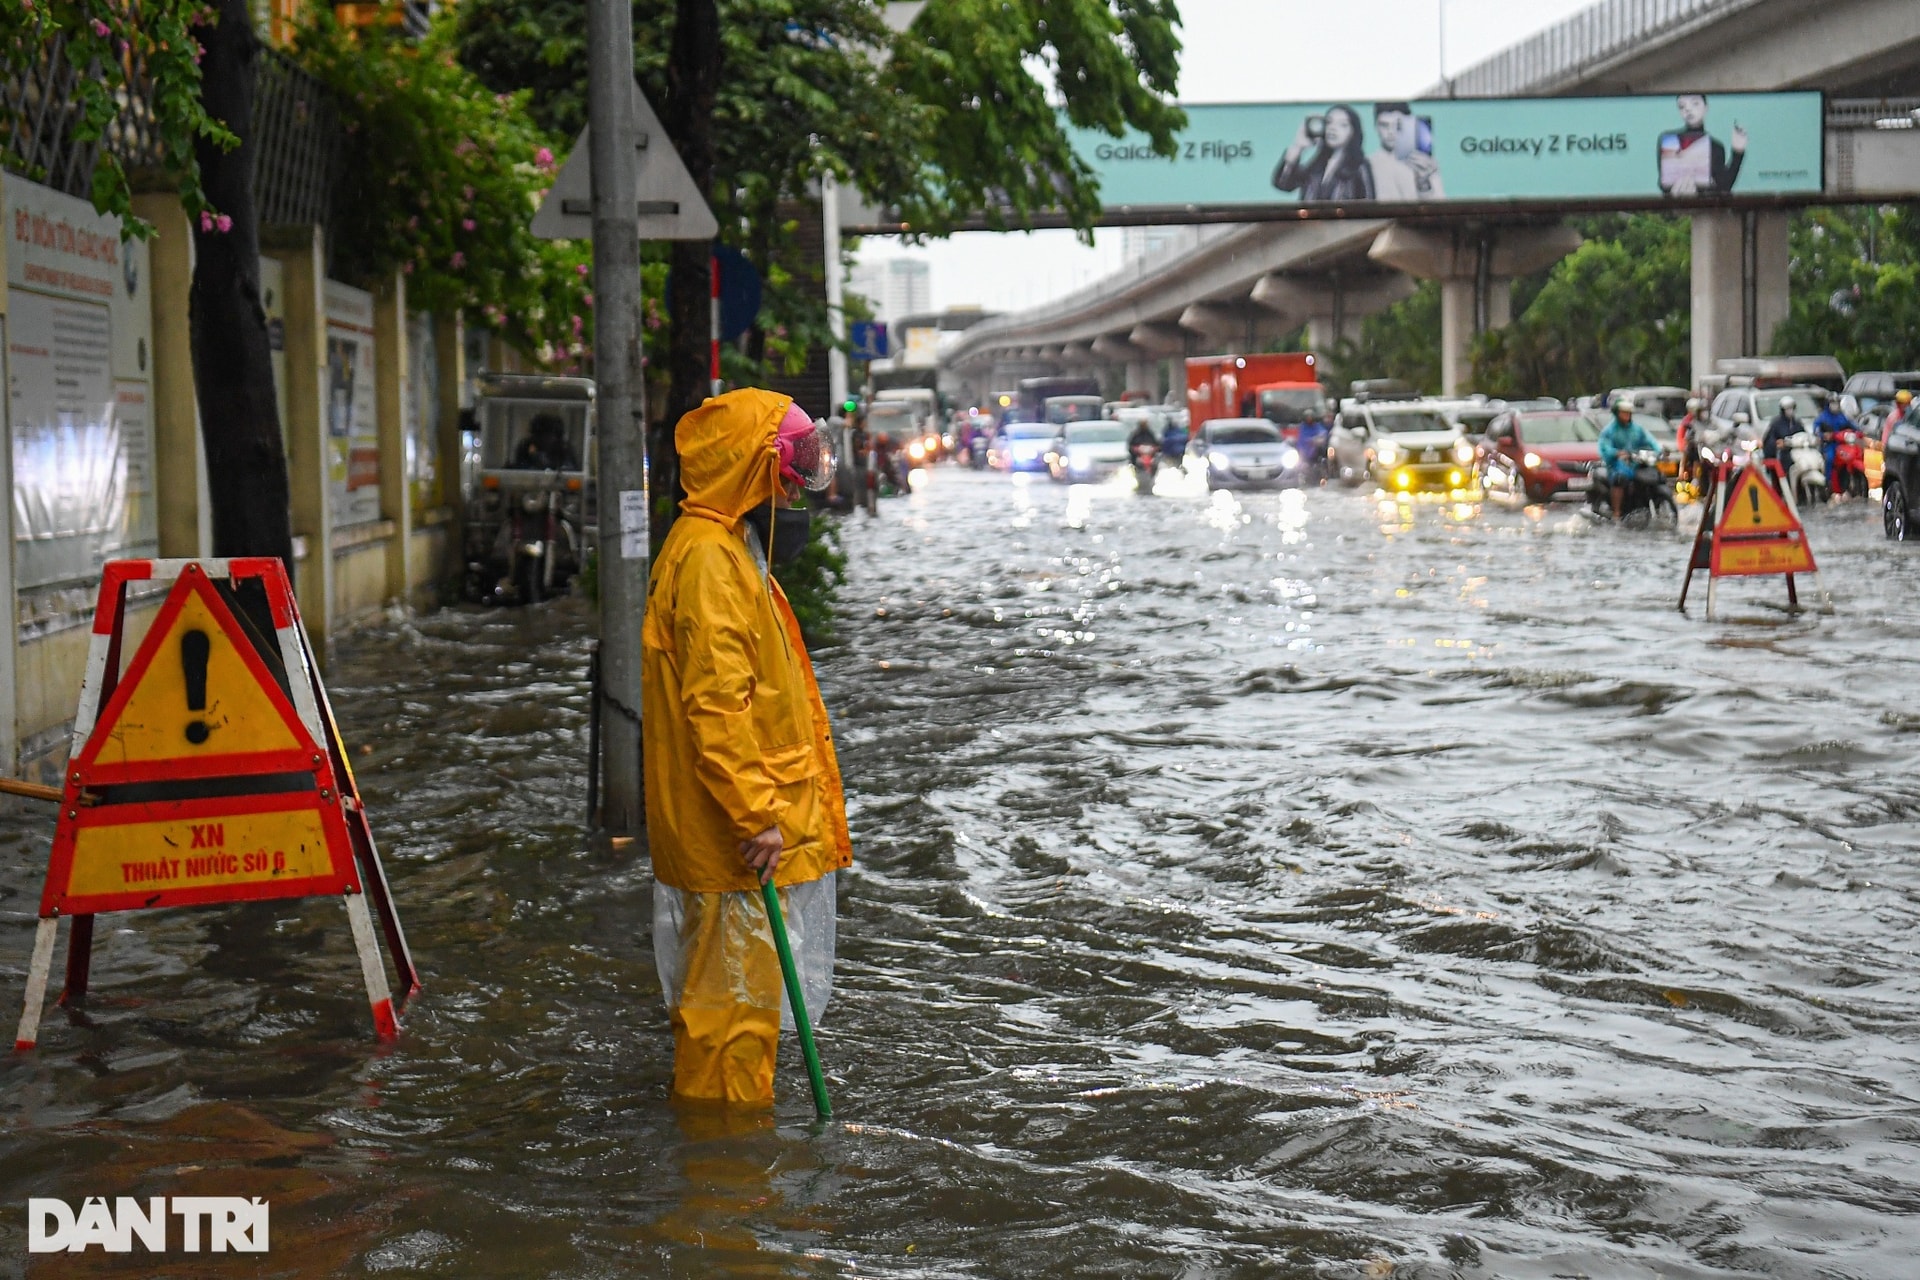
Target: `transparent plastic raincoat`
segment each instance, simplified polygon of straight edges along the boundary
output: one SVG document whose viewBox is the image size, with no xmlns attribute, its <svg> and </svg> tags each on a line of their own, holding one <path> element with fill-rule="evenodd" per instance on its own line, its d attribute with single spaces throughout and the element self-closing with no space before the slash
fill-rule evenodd
<svg viewBox="0 0 1920 1280">
<path fill-rule="evenodd" d="M 653 566 L 643 634 L 643 720 L 648 838 L 655 877 L 654 948 L 675 1035 L 675 1092 L 683 1097 L 757 1103 L 770 1101 L 779 1025 L 785 1020 L 783 984 L 756 876 L 739 853 L 740 843 L 777 824 L 785 843 L 774 881 L 779 888 L 810 1015 L 818 1019 L 830 992 L 835 929 L 834 871 L 852 862 L 839 771 L 823 703 L 793 614 L 743 516 L 773 499 L 778 481 L 777 429 L 791 402 L 786 396 L 748 388 L 712 399 L 682 419 L 675 432 L 687 500 Z"/>
</svg>

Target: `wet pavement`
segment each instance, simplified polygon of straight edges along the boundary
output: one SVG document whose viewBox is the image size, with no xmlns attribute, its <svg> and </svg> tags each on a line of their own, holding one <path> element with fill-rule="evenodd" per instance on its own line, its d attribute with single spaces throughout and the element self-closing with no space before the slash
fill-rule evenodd
<svg viewBox="0 0 1920 1280">
<path fill-rule="evenodd" d="M 449 611 L 361 635 L 343 647 L 329 679 L 427 987 L 391 1050 L 374 1047 L 343 912 L 333 900 L 102 918 L 86 1021 L 51 1013 L 39 1052 L 0 1067 L 0 1274 L 157 1274 L 151 1259 L 27 1259 L 26 1196 L 258 1194 L 273 1204 L 269 1258 L 196 1258 L 192 1274 L 1523 1277 L 1911 1277 L 1920 1251 L 1920 1015 L 1913 846 L 1920 806 L 1920 561 L 1856 505 L 1810 522 L 1837 615 L 1787 617 L 1777 579 L 1732 584 L 1719 625 L 1673 611 L 1686 538 L 1590 528 L 1575 511 L 1381 502 L 1353 491 L 1236 495 L 1060 486 L 946 469 L 872 520 L 850 520 L 839 639 L 817 655 L 847 774 L 858 865 L 842 887 L 839 989 L 820 1034 L 838 1117 L 816 1128 L 797 1058 L 784 1055 L 776 1114 L 747 1119 L 669 1106 L 670 1045 L 648 945 L 645 867 L 583 835 L 587 610 L 575 601 L 531 611 Z M 0 829 L 0 996 L 18 999 L 51 824 L 23 810 Z"/>
</svg>

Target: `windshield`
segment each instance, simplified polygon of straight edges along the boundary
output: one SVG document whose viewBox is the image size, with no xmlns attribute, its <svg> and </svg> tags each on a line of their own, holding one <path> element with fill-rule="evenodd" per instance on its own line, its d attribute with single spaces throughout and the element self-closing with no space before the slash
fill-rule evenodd
<svg viewBox="0 0 1920 1280">
<path fill-rule="evenodd" d="M 1525 417 L 1520 424 L 1520 434 L 1525 443 L 1532 445 L 1548 444 L 1587 443 L 1597 441 L 1601 429 L 1582 414 L 1568 413 Z"/>
<path fill-rule="evenodd" d="M 916 415 L 911 405 L 899 402 L 873 404 L 868 416 L 869 429 L 876 432 L 911 432 L 915 430 Z"/>
<path fill-rule="evenodd" d="M 1438 414 L 1430 411 L 1396 411 L 1392 412 L 1375 412 L 1372 416 L 1372 424 L 1376 430 L 1388 433 L 1447 432 L 1451 430 L 1450 424 Z"/>
<path fill-rule="evenodd" d="M 1249 445 L 1275 443 L 1281 439 L 1278 430 L 1271 426 L 1248 424 L 1213 428 L 1209 433 L 1210 442 L 1216 445 Z"/>
<path fill-rule="evenodd" d="M 1098 397 L 1087 396 L 1083 397 L 1059 397 L 1048 399 L 1045 403 L 1046 418 L 1048 422 L 1058 425 L 1079 421 L 1089 421 L 1100 419 L 1103 405 Z"/>
<path fill-rule="evenodd" d="M 1655 440 L 1667 445 L 1677 444 L 1677 433 L 1667 418 L 1649 414 L 1635 413 L 1634 422 L 1648 432 Z"/>
<path fill-rule="evenodd" d="M 1071 425 L 1064 431 L 1068 445 L 1079 445 L 1103 443 L 1125 443 L 1129 433 L 1129 426 L 1121 423 L 1101 422 Z"/>
<path fill-rule="evenodd" d="M 1047 424 L 1033 423 L 1013 423 L 1006 426 L 1005 434 L 1008 438 L 1021 440 L 1042 439 L 1051 439 L 1055 430 Z"/>
<path fill-rule="evenodd" d="M 1260 393 L 1259 408 L 1260 415 L 1277 424 L 1290 425 L 1319 418 L 1326 409 L 1326 398 L 1316 389 L 1300 389 L 1268 390 Z"/>
</svg>

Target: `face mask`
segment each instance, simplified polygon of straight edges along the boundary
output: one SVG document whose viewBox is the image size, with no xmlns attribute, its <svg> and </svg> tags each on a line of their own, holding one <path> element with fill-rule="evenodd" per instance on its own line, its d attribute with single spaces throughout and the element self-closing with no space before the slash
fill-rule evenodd
<svg viewBox="0 0 1920 1280">
<path fill-rule="evenodd" d="M 802 508 L 772 508 L 772 531 L 769 539 L 768 507 L 758 507 L 746 514 L 742 519 L 755 530 L 772 564 L 788 564 L 799 558 L 809 541 L 811 510 Z"/>
</svg>

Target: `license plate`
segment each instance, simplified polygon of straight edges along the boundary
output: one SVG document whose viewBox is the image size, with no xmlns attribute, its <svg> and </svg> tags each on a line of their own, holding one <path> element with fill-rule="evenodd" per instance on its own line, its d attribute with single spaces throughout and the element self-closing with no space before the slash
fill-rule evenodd
<svg viewBox="0 0 1920 1280">
<path fill-rule="evenodd" d="M 1571 491 L 1585 491 L 1589 489 L 1591 484 L 1591 476 L 1581 474 L 1571 476 L 1567 483 L 1567 488 Z"/>
<path fill-rule="evenodd" d="M 1263 479 L 1267 477 L 1269 473 L 1269 469 L 1265 467 L 1247 467 L 1242 469 L 1242 474 L 1248 478 L 1253 479 Z"/>
</svg>

